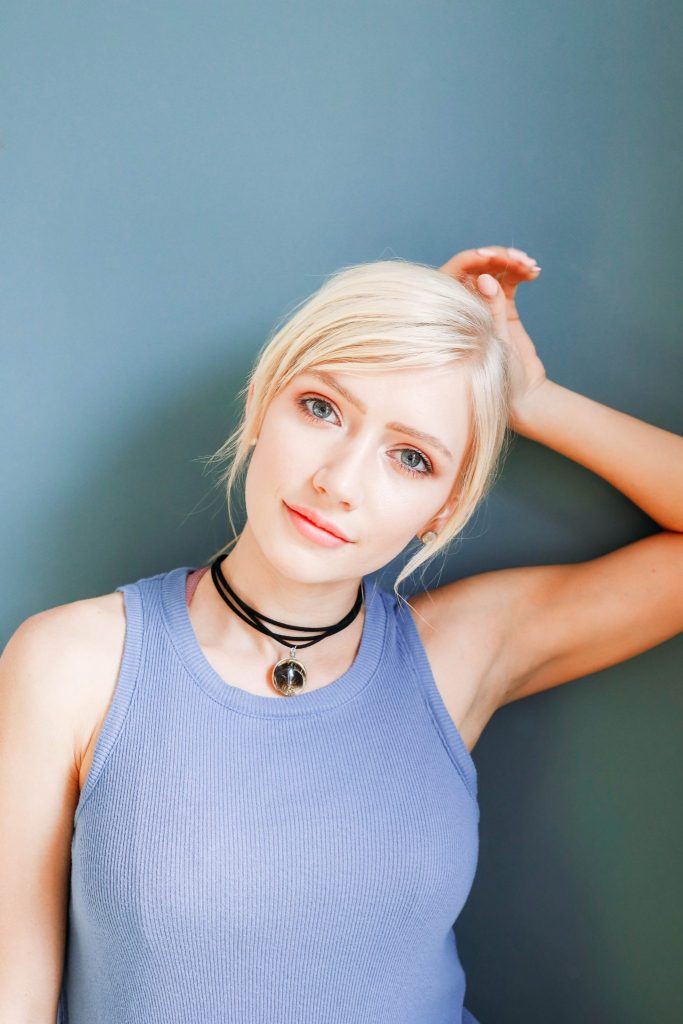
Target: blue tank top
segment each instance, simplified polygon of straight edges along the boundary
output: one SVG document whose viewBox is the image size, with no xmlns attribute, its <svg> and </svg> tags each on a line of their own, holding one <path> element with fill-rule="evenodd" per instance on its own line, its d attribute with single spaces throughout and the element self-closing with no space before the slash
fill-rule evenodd
<svg viewBox="0 0 683 1024">
<path fill-rule="evenodd" d="M 478 1024 L 463 1004 L 466 985 L 453 927 L 470 891 L 477 866 L 479 814 L 476 767 L 440 696 L 411 613 L 369 576 L 364 577 L 365 615 L 359 648 L 351 667 L 331 684 L 290 697 L 257 695 L 225 682 L 209 663 L 197 641 L 185 601 L 185 584 L 192 567 L 181 567 L 117 587 L 125 595 L 126 637 L 119 675 L 75 813 L 65 962 L 58 1011 L 59 1024 Z"/>
</svg>

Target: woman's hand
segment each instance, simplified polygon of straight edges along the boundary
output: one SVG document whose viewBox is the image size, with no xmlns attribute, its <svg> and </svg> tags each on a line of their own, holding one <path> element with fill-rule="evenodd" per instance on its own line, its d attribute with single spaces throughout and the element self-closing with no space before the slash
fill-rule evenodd
<svg viewBox="0 0 683 1024">
<path fill-rule="evenodd" d="M 515 302 L 516 289 L 521 282 L 536 280 L 541 270 L 534 260 L 521 250 L 499 246 L 486 247 L 459 252 L 438 269 L 474 290 L 490 304 L 498 336 L 508 344 L 511 350 L 511 367 L 512 387 L 510 425 L 514 428 L 516 420 L 521 419 L 523 407 L 530 397 L 547 379 L 545 369 L 532 341 L 522 323 Z"/>
</svg>

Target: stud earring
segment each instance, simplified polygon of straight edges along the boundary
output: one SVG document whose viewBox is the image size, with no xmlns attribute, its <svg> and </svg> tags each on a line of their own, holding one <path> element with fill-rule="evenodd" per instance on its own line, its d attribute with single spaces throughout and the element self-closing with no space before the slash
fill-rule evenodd
<svg viewBox="0 0 683 1024">
<path fill-rule="evenodd" d="M 432 543 L 437 537 L 437 533 L 433 531 L 427 531 L 420 538 L 424 544 Z"/>
</svg>

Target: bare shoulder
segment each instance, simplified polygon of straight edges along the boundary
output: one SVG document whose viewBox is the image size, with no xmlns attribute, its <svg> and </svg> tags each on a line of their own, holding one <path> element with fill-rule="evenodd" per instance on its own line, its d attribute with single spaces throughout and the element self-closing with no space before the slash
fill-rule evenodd
<svg viewBox="0 0 683 1024">
<path fill-rule="evenodd" d="M 118 676 L 125 642 L 126 622 L 123 595 L 118 591 L 59 605 L 34 614 L 22 622 L 10 639 L 3 653 L 3 660 L 12 662 L 7 671 L 21 662 L 21 684 L 36 690 L 34 699 L 47 702 L 53 712 L 54 725 L 73 753 L 75 770 L 79 773 L 109 706 Z"/>
<path fill-rule="evenodd" d="M 74 816 L 81 792 L 79 759 L 88 737 L 107 702 L 107 690 L 115 677 L 116 647 L 125 632 L 119 594 L 74 602 L 39 612 L 22 621 L 8 640 L 0 656 L 0 836 L 0 904 L 4 910 L 0 917 L 0 1001 L 7 1010 L 27 1004 L 29 988 L 34 1019 L 54 1019 L 64 961 Z"/>
<path fill-rule="evenodd" d="M 499 705 L 498 690 L 494 682 L 500 651 L 507 633 L 511 595 L 505 570 L 497 570 L 464 578 L 418 594 L 410 599 L 415 624 L 423 644 L 438 688 L 447 710 L 470 752 Z"/>
</svg>

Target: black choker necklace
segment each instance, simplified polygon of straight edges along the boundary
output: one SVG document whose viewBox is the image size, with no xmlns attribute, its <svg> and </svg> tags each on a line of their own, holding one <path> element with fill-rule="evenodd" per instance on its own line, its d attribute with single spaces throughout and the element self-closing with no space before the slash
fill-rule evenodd
<svg viewBox="0 0 683 1024">
<path fill-rule="evenodd" d="M 260 614 L 238 597 L 229 585 L 219 565 L 225 556 L 220 554 L 210 565 L 212 578 L 217 591 L 228 606 L 241 618 L 256 629 L 290 648 L 289 656 L 277 662 L 272 671 L 272 681 L 276 690 L 284 696 L 292 696 L 304 689 L 307 678 L 307 672 L 302 662 L 295 657 L 297 647 L 305 648 L 345 628 L 356 618 L 362 606 L 364 598 L 364 590 L 363 581 L 359 586 L 357 597 L 351 611 L 335 624 L 327 627 L 303 627 L 280 622 Z M 264 621 L 289 630 L 297 630 L 301 632 L 316 632 L 321 634 L 312 639 L 296 636 L 289 637 L 274 632 L 264 625 Z M 234 608 L 230 598 L 239 606 Z"/>
</svg>

